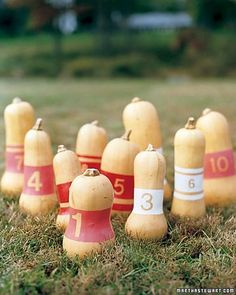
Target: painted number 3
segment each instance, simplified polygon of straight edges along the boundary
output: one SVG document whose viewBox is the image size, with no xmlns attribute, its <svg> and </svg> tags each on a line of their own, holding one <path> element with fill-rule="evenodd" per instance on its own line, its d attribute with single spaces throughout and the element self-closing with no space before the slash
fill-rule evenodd
<svg viewBox="0 0 236 295">
<path fill-rule="evenodd" d="M 28 181 L 27 184 L 28 187 L 33 188 L 34 188 L 34 190 L 38 192 L 38 190 L 39 192 L 42 186 L 43 186 L 41 182 L 40 172 L 39 171 L 35 171 L 31 176 Z"/>
<path fill-rule="evenodd" d="M 143 210 L 148 211 L 152 209 L 153 208 L 153 204 L 152 201 L 153 197 L 150 193 L 147 193 L 143 194 L 141 198 L 144 199 L 145 203 L 146 204 L 142 204 L 141 207 Z"/>
</svg>

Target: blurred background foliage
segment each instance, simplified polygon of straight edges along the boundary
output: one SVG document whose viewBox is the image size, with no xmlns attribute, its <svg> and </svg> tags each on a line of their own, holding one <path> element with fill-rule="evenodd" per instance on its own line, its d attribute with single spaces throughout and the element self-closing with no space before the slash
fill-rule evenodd
<svg viewBox="0 0 236 295">
<path fill-rule="evenodd" d="M 173 75 L 210 76 L 236 76 L 236 70 L 236 40 L 235 36 L 236 22 L 236 0 L 107 0 L 0 0 L 0 42 L 1 46 L 0 65 L 0 76 L 12 76 L 16 77 L 29 76 L 53 76 L 78 77 L 87 76 L 106 77 L 112 76 L 149 77 L 168 77 Z M 173 23 L 176 16 L 184 21 L 191 20 L 188 24 L 178 25 Z"/>
</svg>

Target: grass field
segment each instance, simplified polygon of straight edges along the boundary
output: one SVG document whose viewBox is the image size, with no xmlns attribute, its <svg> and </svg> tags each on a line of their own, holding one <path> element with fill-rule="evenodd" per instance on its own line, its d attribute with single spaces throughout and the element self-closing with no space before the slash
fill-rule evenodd
<svg viewBox="0 0 236 295">
<path fill-rule="evenodd" d="M 12 38 L 0 37 L 1 52 L 0 59 L 0 77 L 52 77 L 59 76 L 68 78 L 73 77 L 150 77 L 165 78 L 176 74 L 184 76 L 203 77 L 223 77 L 227 76 L 231 77 L 235 77 L 235 55 L 236 47 L 235 34 L 234 30 L 221 30 L 211 31 L 200 29 L 195 29 L 176 31 L 148 31 L 132 33 L 127 33 L 115 32 L 111 34 L 109 41 L 110 46 L 105 45 L 101 46 L 101 40 L 98 33 L 94 32 L 82 32 L 69 36 L 64 37 L 62 43 L 63 53 L 61 67 L 59 71 L 54 48 L 53 37 L 47 34 L 37 34 L 30 36 L 23 36 Z"/>
<path fill-rule="evenodd" d="M 210 208 L 205 219 L 194 222 L 189 221 L 183 222 L 173 220 L 169 214 L 170 203 L 165 206 L 166 214 L 169 219 L 169 231 L 167 237 L 161 242 L 147 242 L 133 241 L 124 234 L 124 225 L 118 217 L 112 219 L 116 235 L 116 243 L 100 255 L 96 255 L 83 261 L 70 261 L 62 251 L 62 236 L 55 226 L 55 212 L 48 217 L 40 218 L 27 217 L 18 211 L 18 200 L 10 201 L 0 198 L 0 294 L 144 294 L 176 294 L 176 288 L 187 287 L 235 287 L 236 277 L 236 205 L 225 209 Z M 123 107 L 135 96 L 152 101 L 159 110 L 163 135 L 165 154 L 167 158 L 169 180 L 173 185 L 173 138 L 176 131 L 183 126 L 190 115 L 198 117 L 206 106 L 223 112 L 229 120 L 235 149 L 236 149 L 236 97 L 236 84 L 234 80 L 171 80 L 163 82 L 154 80 L 21 80 L 0 80 L 0 103 L 1 113 L 14 96 L 20 96 L 33 104 L 39 117 L 43 117 L 45 128 L 52 137 L 54 153 L 58 144 L 65 144 L 70 148 L 74 149 L 77 130 L 84 123 L 97 119 L 108 131 L 111 138 L 122 135 L 123 131 L 121 116 Z M 0 118 L 1 172 L 3 169 L 4 127 L 2 114 Z"/>
</svg>

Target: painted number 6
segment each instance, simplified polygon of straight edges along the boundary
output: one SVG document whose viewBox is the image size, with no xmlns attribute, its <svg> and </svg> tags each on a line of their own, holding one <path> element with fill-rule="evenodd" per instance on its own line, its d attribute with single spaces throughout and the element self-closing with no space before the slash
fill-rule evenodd
<svg viewBox="0 0 236 295">
<path fill-rule="evenodd" d="M 195 188 L 195 184 L 194 179 L 190 179 L 188 183 L 188 185 L 190 189 L 194 189 Z"/>
<path fill-rule="evenodd" d="M 33 188 L 34 188 L 35 191 L 39 192 L 42 186 L 43 186 L 40 179 L 41 179 L 40 174 L 40 172 L 39 171 L 35 171 L 31 176 L 28 181 L 27 184 L 28 187 Z"/>
<path fill-rule="evenodd" d="M 141 206 L 141 208 L 146 211 L 148 211 L 152 209 L 153 208 L 153 204 L 152 202 L 153 196 L 149 193 L 144 193 L 141 198 L 144 199 L 145 199 L 145 207 L 143 203 Z"/>
</svg>

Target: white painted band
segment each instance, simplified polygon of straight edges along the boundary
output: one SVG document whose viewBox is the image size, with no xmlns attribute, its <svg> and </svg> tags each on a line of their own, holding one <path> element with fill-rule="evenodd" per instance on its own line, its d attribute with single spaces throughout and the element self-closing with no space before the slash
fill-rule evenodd
<svg viewBox="0 0 236 295">
<path fill-rule="evenodd" d="M 178 173 L 189 174 L 196 174 L 203 173 L 204 169 L 202 168 L 184 168 L 176 166 L 175 167 L 175 173 L 176 173 L 180 172 Z"/>
<path fill-rule="evenodd" d="M 193 201 L 202 199 L 204 196 L 204 194 L 203 193 L 199 194 L 189 195 L 182 194 L 175 191 L 174 194 L 174 198 L 181 199 L 179 200 Z"/>
<path fill-rule="evenodd" d="M 156 215 L 163 214 L 163 196 L 164 192 L 163 190 L 153 189 L 145 189 L 135 188 L 134 191 L 134 202 L 133 213 L 145 215 Z"/>
<path fill-rule="evenodd" d="M 60 203 L 60 207 L 62 208 L 66 208 L 69 207 L 69 202 L 65 202 L 67 203 Z"/>
<path fill-rule="evenodd" d="M 197 169 L 191 168 L 189 169 L 175 166 L 175 188 L 174 197 L 184 200 L 197 200 L 203 198 L 203 168 L 195 168 Z"/>
</svg>

